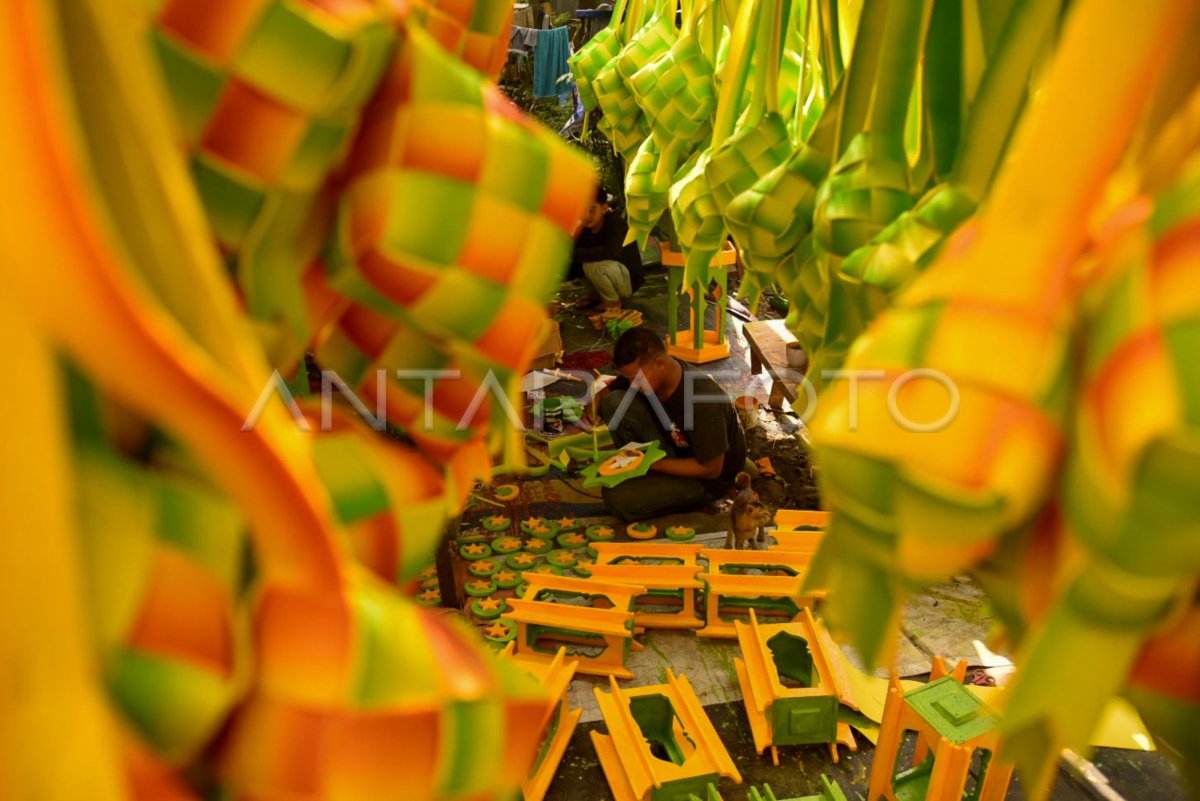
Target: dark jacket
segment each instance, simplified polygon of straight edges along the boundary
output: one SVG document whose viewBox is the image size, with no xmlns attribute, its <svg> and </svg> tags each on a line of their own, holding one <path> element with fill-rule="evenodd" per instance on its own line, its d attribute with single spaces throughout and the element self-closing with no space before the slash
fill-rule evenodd
<svg viewBox="0 0 1200 801">
<path fill-rule="evenodd" d="M 619 214 L 610 212 L 605 215 L 600 231 L 595 232 L 583 227 L 575 241 L 568 279 L 583 278 L 582 265 L 586 262 L 592 262 L 606 260 L 615 260 L 625 265 L 630 274 L 632 290 L 636 292 L 645 281 L 639 249 L 635 241 L 625 246 L 623 242 L 628 232 L 628 226 Z"/>
</svg>

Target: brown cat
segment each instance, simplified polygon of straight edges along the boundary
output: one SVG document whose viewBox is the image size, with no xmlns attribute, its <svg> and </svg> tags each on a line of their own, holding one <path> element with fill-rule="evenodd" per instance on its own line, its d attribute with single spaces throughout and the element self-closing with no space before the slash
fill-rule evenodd
<svg viewBox="0 0 1200 801">
<path fill-rule="evenodd" d="M 767 535 L 764 527 L 774 521 L 774 514 L 760 499 L 758 495 L 751 487 L 751 476 L 745 472 L 740 472 L 735 479 L 735 489 L 738 491 L 730 511 L 730 525 L 725 544 L 726 549 L 743 549 L 748 539 L 759 549 L 766 549 Z"/>
</svg>

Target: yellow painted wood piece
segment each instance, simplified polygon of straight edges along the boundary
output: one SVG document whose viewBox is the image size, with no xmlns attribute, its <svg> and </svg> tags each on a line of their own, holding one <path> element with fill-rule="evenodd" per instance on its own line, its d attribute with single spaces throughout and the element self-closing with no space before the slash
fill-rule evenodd
<svg viewBox="0 0 1200 801">
<path fill-rule="evenodd" d="M 790 599 L 799 607 L 811 607 L 826 595 L 824 590 L 801 591 L 811 558 L 810 554 L 784 550 L 753 551 L 729 549 L 702 549 L 700 555 L 708 560 L 708 569 L 698 576 L 707 586 L 705 626 L 696 633 L 702 637 L 733 638 L 737 636 L 733 623 L 721 620 L 720 612 L 726 598 Z M 767 569 L 775 566 L 796 570 L 796 575 L 752 575 L 723 573 L 722 569 L 732 565 L 742 565 Z"/>
<path fill-rule="evenodd" d="M 568 700 L 568 689 L 576 671 L 576 662 L 567 659 L 565 648 L 560 648 L 550 662 L 530 658 L 515 654 L 515 642 L 510 641 L 501 653 L 515 664 L 538 680 L 546 696 L 550 699 L 539 725 L 544 731 L 557 710 L 559 717 L 558 725 L 546 749 L 543 759 L 522 784 L 524 801 L 542 801 L 555 775 L 564 753 L 582 714 L 582 709 L 570 710 Z"/>
<path fill-rule="evenodd" d="M 669 355 L 694 364 L 701 364 L 722 359 L 729 357 L 731 351 L 728 343 L 718 342 L 719 333 L 715 331 L 705 330 L 703 334 L 705 344 L 700 349 L 679 344 L 666 343 L 666 348 Z"/>
<path fill-rule="evenodd" d="M 694 544 L 659 543 L 627 543 L 603 542 L 592 545 L 597 554 L 596 565 L 608 564 L 623 557 L 632 557 L 638 559 L 675 559 L 682 560 L 684 566 L 696 566 L 699 554 L 704 549 L 702 545 Z"/>
<path fill-rule="evenodd" d="M 703 546 L 668 543 L 597 543 L 593 547 L 596 552 L 596 562 L 591 568 L 593 578 L 620 583 L 644 586 L 648 590 L 682 590 L 681 608 L 676 612 L 645 612 L 635 609 L 635 624 L 640 631 L 650 628 L 671 629 L 699 629 L 704 623 L 696 616 L 697 604 L 697 590 L 703 590 L 705 585 L 697 577 L 700 570 L 697 557 Z M 682 560 L 682 564 L 647 564 L 635 561 L 613 562 L 627 558 L 640 559 L 665 559 Z"/>
<path fill-rule="evenodd" d="M 594 644 L 597 637 L 606 644 L 603 652 L 593 657 L 574 654 L 567 657 L 578 673 L 632 679 L 633 673 L 624 667 L 624 653 L 634 634 L 634 599 L 645 592 L 646 587 L 545 574 L 527 574 L 530 578 L 523 598 L 508 600 L 510 611 L 500 617 L 516 622 L 517 630 L 512 654 L 524 660 L 550 662 L 555 656 L 534 649 L 530 636 L 530 626 L 543 626 L 576 634 L 555 634 L 557 640 L 578 644 Z M 547 600 L 536 600 L 543 591 L 601 597 L 611 604 L 611 608 L 558 603 Z"/>
<path fill-rule="evenodd" d="M 811 557 L 816 554 L 824 537 L 824 531 L 774 531 L 772 535 L 776 541 L 767 550 L 772 551 L 788 551 L 805 554 Z"/>
<path fill-rule="evenodd" d="M 775 540 L 770 550 L 787 550 L 800 552 L 812 555 L 816 553 L 824 537 L 824 532 L 831 516 L 829 512 L 808 510 L 778 510 L 775 515 L 776 529 L 771 533 Z"/>
<path fill-rule="evenodd" d="M 754 611 L 750 611 L 750 624 L 735 621 L 734 626 L 743 658 L 734 660 L 743 693 L 743 699 L 758 752 L 762 753 L 766 747 L 771 747 L 773 760 L 778 764 L 770 711 L 773 704 L 784 699 L 829 696 L 846 705 L 856 709 L 850 684 L 840 667 L 841 660 L 830 657 L 828 648 L 837 648 L 821 623 L 813 618 L 810 608 L 803 608 L 795 621 L 782 624 L 760 624 Z M 817 678 L 813 687 L 787 687 L 783 684 L 768 643 L 781 632 L 806 640 Z M 852 751 L 858 748 L 846 723 L 838 723 L 834 741 L 829 744 L 834 761 L 838 761 L 837 743 L 847 744 Z"/>
<path fill-rule="evenodd" d="M 641 801 L 635 795 L 627 777 L 622 768 L 620 758 L 612 737 L 592 730 L 590 736 L 606 779 L 613 795 L 614 801 Z"/>
<path fill-rule="evenodd" d="M 805 527 L 809 527 L 823 529 L 827 527 L 831 516 L 831 512 L 815 510 L 802 510 L 780 509 L 775 513 L 775 522 L 779 531 L 793 531 Z"/>
<path fill-rule="evenodd" d="M 726 777 L 740 784 L 742 778 L 686 677 L 678 677 L 668 668 L 666 684 L 622 689 L 614 679 L 610 679 L 611 692 L 607 693 L 596 687 L 595 695 L 609 733 L 607 737 L 593 733 L 592 738 L 611 789 L 617 801 L 648 801 L 653 790 L 677 782 L 714 774 Z M 668 699 L 676 716 L 676 738 L 685 751 L 683 765 L 655 757 L 630 709 L 630 701 L 639 697 L 661 695 Z"/>
<path fill-rule="evenodd" d="M 681 268 L 685 266 L 686 260 L 682 251 L 671 248 L 669 243 L 664 242 L 661 246 L 661 264 L 666 267 L 673 268 Z M 730 266 L 736 264 L 738 252 L 732 242 L 726 241 L 723 249 L 712 258 L 710 264 L 715 266 L 722 265 Z"/>
</svg>

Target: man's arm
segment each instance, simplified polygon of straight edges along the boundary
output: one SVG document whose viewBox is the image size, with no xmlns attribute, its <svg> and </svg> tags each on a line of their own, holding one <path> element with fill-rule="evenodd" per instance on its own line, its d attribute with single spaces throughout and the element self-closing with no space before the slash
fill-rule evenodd
<svg viewBox="0 0 1200 801">
<path fill-rule="evenodd" d="M 695 458 L 664 458 L 652 464 L 650 470 L 686 478 L 707 479 L 715 479 L 720 477 L 724 464 L 725 454 L 721 453 L 703 463 Z"/>
</svg>

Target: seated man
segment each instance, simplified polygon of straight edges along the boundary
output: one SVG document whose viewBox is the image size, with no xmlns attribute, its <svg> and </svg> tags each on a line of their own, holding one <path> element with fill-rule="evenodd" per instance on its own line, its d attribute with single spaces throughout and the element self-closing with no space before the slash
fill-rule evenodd
<svg viewBox="0 0 1200 801">
<path fill-rule="evenodd" d="M 628 522 L 688 510 L 725 496 L 745 464 L 746 444 L 741 421 L 728 396 L 709 375 L 685 370 L 681 362 L 667 354 L 662 338 L 642 327 L 627 331 L 615 342 L 613 361 L 621 376 L 612 382 L 601 402 L 601 411 L 617 446 L 633 442 L 657 441 L 668 456 L 653 464 L 645 476 L 629 479 L 602 492 L 608 511 Z"/>
<path fill-rule="evenodd" d="M 620 215 L 610 213 L 609 204 L 610 197 L 601 186 L 593 202 L 586 211 L 575 240 L 568 279 L 583 278 L 590 286 L 593 294 L 579 306 L 583 308 L 600 303 L 605 309 L 620 309 L 623 300 L 629 298 L 644 282 L 640 252 L 636 243 L 624 244 L 629 228 Z"/>
</svg>

